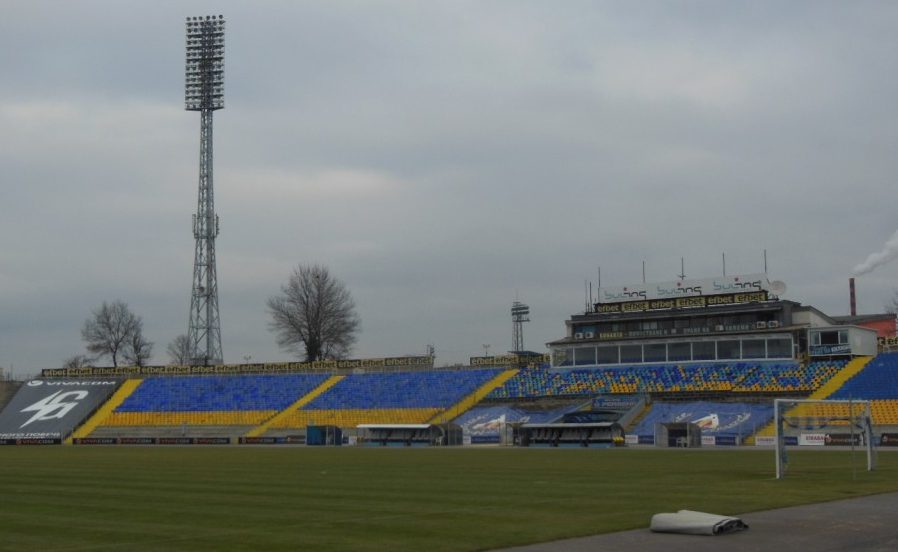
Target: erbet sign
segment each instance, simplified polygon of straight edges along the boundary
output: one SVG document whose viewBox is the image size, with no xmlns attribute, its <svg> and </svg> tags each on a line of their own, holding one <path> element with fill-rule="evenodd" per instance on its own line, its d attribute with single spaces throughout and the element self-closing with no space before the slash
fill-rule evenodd
<svg viewBox="0 0 898 552">
<path fill-rule="evenodd" d="M 766 274 L 749 274 L 745 275 L 728 276 L 709 279 L 681 280 L 666 282 L 633 285 L 622 287 L 599 287 L 598 303 L 612 303 L 693 297 L 753 292 L 775 292 L 777 286 L 769 282 Z"/>
</svg>

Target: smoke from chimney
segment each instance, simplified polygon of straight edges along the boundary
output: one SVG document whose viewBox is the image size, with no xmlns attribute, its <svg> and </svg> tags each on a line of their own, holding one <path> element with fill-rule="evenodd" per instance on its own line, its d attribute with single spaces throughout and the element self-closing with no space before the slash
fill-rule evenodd
<svg viewBox="0 0 898 552">
<path fill-rule="evenodd" d="M 855 282 L 855 278 L 849 278 L 850 298 L 850 314 L 852 317 L 856 316 L 856 299 Z"/>
<path fill-rule="evenodd" d="M 898 231 L 896 231 L 879 252 L 871 253 L 864 262 L 854 267 L 852 271 L 854 276 L 860 276 L 869 273 L 878 267 L 898 257 Z"/>
</svg>

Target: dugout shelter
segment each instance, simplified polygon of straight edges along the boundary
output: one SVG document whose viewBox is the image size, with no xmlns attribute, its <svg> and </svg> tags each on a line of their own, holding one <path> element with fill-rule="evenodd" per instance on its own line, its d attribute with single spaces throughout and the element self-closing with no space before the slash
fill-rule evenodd
<svg viewBox="0 0 898 552">
<path fill-rule="evenodd" d="M 357 426 L 359 444 L 367 446 L 414 447 L 455 445 L 462 445 L 462 428 L 457 424 L 446 423 L 448 424 L 362 424 Z"/>
<path fill-rule="evenodd" d="M 342 445 L 343 439 L 342 431 L 339 427 L 330 425 L 312 425 L 307 426 L 306 437 L 306 445 L 313 446 L 338 446 Z"/>
<path fill-rule="evenodd" d="M 563 423 L 521 424 L 515 428 L 515 434 L 514 441 L 516 445 L 524 447 L 603 447 L 621 446 L 624 441 L 624 434 L 622 426 L 615 422 L 594 422 L 590 423 Z"/>
</svg>

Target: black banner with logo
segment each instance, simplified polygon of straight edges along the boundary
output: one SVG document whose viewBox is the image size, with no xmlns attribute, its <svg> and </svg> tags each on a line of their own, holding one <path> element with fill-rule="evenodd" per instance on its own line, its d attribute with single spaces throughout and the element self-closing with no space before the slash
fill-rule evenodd
<svg viewBox="0 0 898 552">
<path fill-rule="evenodd" d="M 238 437 L 238 444 L 286 444 L 286 437 Z"/>
<path fill-rule="evenodd" d="M 715 439 L 715 445 L 720 446 L 739 446 L 739 440 L 736 435 L 717 435 Z"/>
<path fill-rule="evenodd" d="M 193 439 L 193 444 L 200 445 L 226 445 L 231 443 L 230 438 L 226 437 L 198 437 Z"/>
<path fill-rule="evenodd" d="M 120 437 L 119 440 L 119 444 L 128 445 L 149 445 L 156 444 L 156 439 L 149 437 Z"/>
<path fill-rule="evenodd" d="M 77 438 L 73 439 L 73 444 L 80 445 L 114 445 L 118 444 L 123 445 L 226 445 L 231 443 L 230 438 L 226 437 L 103 437 L 99 438 Z"/>
<path fill-rule="evenodd" d="M 252 445 L 256 444 L 265 445 L 296 444 L 305 444 L 307 439 L 303 436 L 293 436 L 279 437 L 264 436 L 260 437 L 238 437 L 238 444 Z"/>
<path fill-rule="evenodd" d="M 857 433 L 853 434 L 847 433 L 841 434 L 829 433 L 824 436 L 824 444 L 827 446 L 861 446 L 863 442 L 861 434 Z"/>
<path fill-rule="evenodd" d="M 192 438 L 184 437 L 163 437 L 156 439 L 156 444 L 165 445 L 186 445 L 193 444 Z"/>
<path fill-rule="evenodd" d="M 0 414 L 0 439 L 64 439 L 104 402 L 118 387 L 121 380 L 114 378 L 107 379 L 59 379 L 53 380 L 37 379 L 26 382 L 18 391 Z"/>
<path fill-rule="evenodd" d="M 119 439 L 114 437 L 104 437 L 94 438 L 89 437 L 85 438 L 75 438 L 71 440 L 74 445 L 114 445 L 119 443 Z"/>
<path fill-rule="evenodd" d="M 0 438 L 0 445 L 59 445 L 63 441 L 59 438 L 34 438 L 31 437 L 27 438 L 20 438 L 16 439 L 4 438 Z"/>
<path fill-rule="evenodd" d="M 471 435 L 471 444 L 497 444 L 501 442 L 500 435 Z"/>
</svg>

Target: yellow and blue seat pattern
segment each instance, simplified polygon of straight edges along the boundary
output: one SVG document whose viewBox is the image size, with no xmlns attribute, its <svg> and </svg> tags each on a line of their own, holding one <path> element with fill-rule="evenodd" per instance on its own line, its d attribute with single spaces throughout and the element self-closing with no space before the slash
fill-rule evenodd
<svg viewBox="0 0 898 552">
<path fill-rule="evenodd" d="M 755 392 L 771 393 L 800 391 L 807 392 L 816 389 L 844 367 L 845 361 L 815 362 L 802 366 L 798 361 L 740 361 L 736 362 L 696 363 L 623 366 L 559 370 L 535 369 L 522 370 L 505 384 L 488 395 L 487 399 L 511 399 L 571 396 L 597 394 L 662 393 Z"/>
<path fill-rule="evenodd" d="M 856 399 L 871 400 L 872 419 L 875 424 L 892 425 L 898 425 L 898 353 L 881 353 L 874 358 L 858 373 L 847 381 L 837 390 L 826 398 L 843 400 Z"/>
<path fill-rule="evenodd" d="M 310 425 L 333 425 L 348 427 L 369 423 L 427 423 L 500 374 L 503 370 L 493 369 L 474 369 L 470 370 L 449 370 L 353 374 L 346 377 L 306 405 L 277 420 L 269 429 L 295 428 Z M 450 419 L 459 413 L 447 413 Z"/>
<path fill-rule="evenodd" d="M 148 377 L 104 421 L 102 425 L 113 426 L 227 425 L 258 425 L 315 388 L 328 378 L 326 374 L 280 374 L 278 375 L 168 376 Z"/>
</svg>

